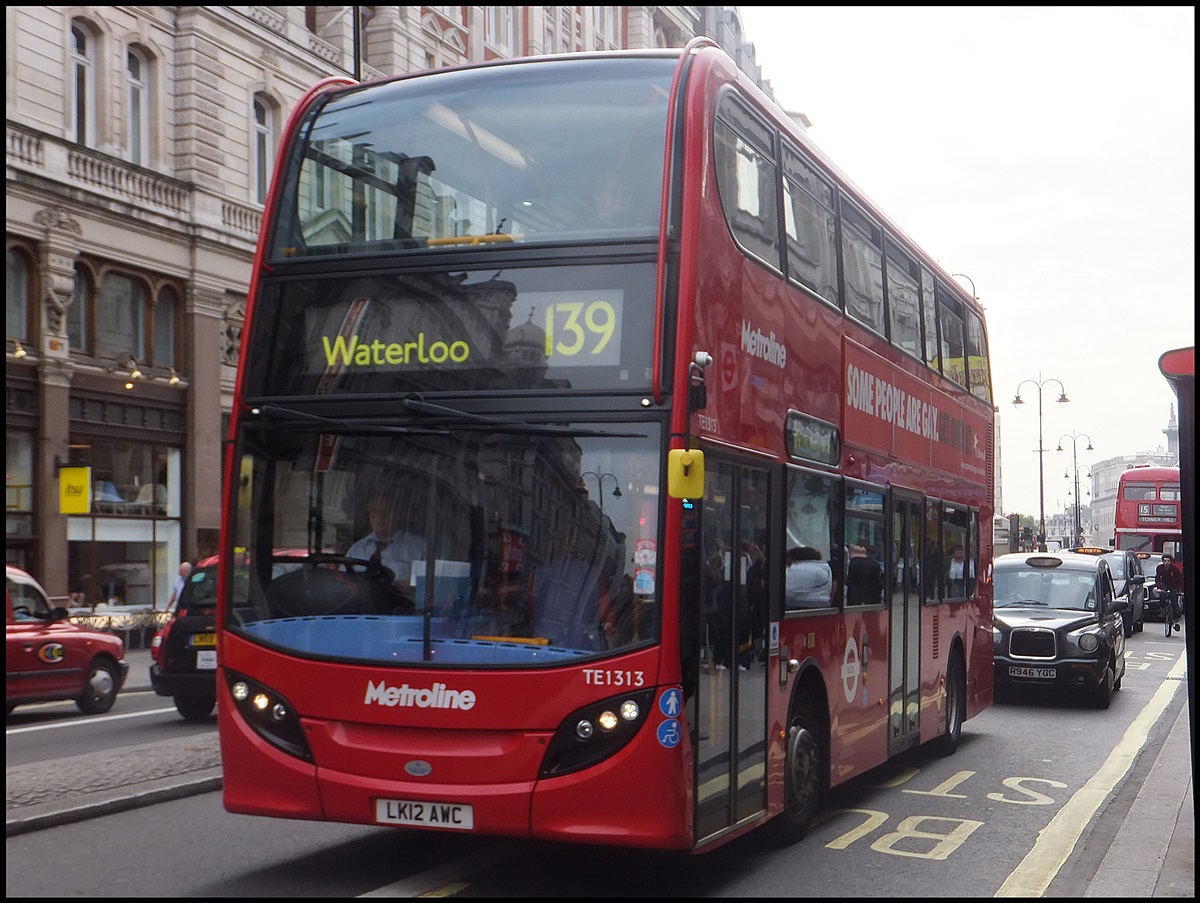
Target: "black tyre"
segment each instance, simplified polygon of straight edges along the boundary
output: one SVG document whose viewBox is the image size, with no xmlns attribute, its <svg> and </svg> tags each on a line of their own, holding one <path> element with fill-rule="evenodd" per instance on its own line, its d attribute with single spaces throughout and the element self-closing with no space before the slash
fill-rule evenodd
<svg viewBox="0 0 1200 903">
<path fill-rule="evenodd" d="M 804 693 L 796 698 L 788 728 L 785 753 L 784 811 L 765 825 L 764 831 L 775 844 L 788 845 L 798 842 L 806 835 L 819 811 L 827 767 L 823 727 L 810 698 Z"/>
<path fill-rule="evenodd" d="M 1115 676 L 1114 667 L 1110 664 L 1107 668 L 1101 685 L 1094 691 L 1093 702 L 1097 709 L 1105 710 L 1109 708 L 1114 690 L 1115 680 Z"/>
<path fill-rule="evenodd" d="M 962 728 L 966 712 L 966 693 L 965 666 L 960 654 L 954 653 L 947 669 L 946 680 L 945 732 L 930 743 L 936 754 L 943 756 L 952 755 L 958 748 L 961 738 Z"/>
<path fill-rule="evenodd" d="M 1125 637 L 1129 638 L 1133 636 L 1135 628 L 1131 613 L 1122 616 L 1123 632 Z"/>
<path fill-rule="evenodd" d="M 174 697 L 174 703 L 177 710 L 184 719 L 190 721 L 204 721 L 210 716 L 216 704 L 215 695 L 185 695 L 181 694 Z"/>
<path fill-rule="evenodd" d="M 107 660 L 95 660 L 91 665 L 83 692 L 75 701 L 78 708 L 85 714 L 100 714 L 108 711 L 114 703 L 118 690 L 118 680 L 115 666 Z"/>
</svg>

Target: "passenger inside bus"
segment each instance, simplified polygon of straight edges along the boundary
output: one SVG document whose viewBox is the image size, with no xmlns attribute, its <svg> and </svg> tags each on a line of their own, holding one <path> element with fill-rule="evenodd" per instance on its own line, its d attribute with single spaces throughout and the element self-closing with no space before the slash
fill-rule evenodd
<svg viewBox="0 0 1200 903">
<path fill-rule="evenodd" d="M 789 549 L 787 556 L 788 563 L 785 578 L 785 599 L 788 608 L 817 608 L 829 606 L 834 593 L 834 582 L 832 570 L 828 563 L 822 560 L 820 550 L 810 546 L 799 546 Z"/>
<path fill-rule="evenodd" d="M 656 198 L 642 195 L 622 171 L 606 169 L 596 179 L 593 186 L 593 198 L 598 224 L 603 228 L 647 228 L 653 226 L 652 213 L 656 208 Z"/>
</svg>

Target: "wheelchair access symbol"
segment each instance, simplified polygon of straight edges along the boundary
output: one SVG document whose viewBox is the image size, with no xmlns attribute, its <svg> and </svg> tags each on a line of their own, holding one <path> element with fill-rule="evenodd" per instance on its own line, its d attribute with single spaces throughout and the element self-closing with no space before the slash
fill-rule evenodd
<svg viewBox="0 0 1200 903">
<path fill-rule="evenodd" d="M 681 726 L 678 718 L 682 708 L 682 692 L 677 688 L 671 688 L 663 692 L 659 699 L 658 706 L 661 713 L 667 718 L 657 727 L 657 737 L 660 744 L 666 748 L 672 748 L 678 745 L 682 736 Z"/>
<path fill-rule="evenodd" d="M 681 741 L 681 729 L 680 722 L 675 719 L 667 719 L 658 726 L 657 733 L 658 740 L 663 747 L 668 748 L 673 748 Z"/>
</svg>

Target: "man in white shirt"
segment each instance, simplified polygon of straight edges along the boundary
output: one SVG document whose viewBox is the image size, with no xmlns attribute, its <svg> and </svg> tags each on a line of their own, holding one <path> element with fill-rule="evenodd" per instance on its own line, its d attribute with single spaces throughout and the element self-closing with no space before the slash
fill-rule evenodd
<svg viewBox="0 0 1200 903">
<path fill-rule="evenodd" d="M 420 537 L 399 528 L 400 516 L 400 505 L 393 492 L 375 492 L 368 501 L 367 512 L 372 532 L 355 542 L 346 553 L 347 557 L 379 563 L 392 571 L 396 583 L 401 587 L 412 586 L 412 563 L 424 559 L 424 542 Z"/>
<path fill-rule="evenodd" d="M 973 576 L 973 566 L 965 560 L 965 551 L 962 545 L 957 545 L 953 548 L 947 576 L 951 580 L 962 580 L 965 578 Z"/>
</svg>

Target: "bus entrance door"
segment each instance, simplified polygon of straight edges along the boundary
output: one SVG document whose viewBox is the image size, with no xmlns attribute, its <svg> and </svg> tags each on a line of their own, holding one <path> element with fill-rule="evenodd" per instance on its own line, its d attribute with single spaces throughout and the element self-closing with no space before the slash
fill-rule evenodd
<svg viewBox="0 0 1200 903">
<path fill-rule="evenodd" d="M 697 690 L 696 841 L 711 837 L 763 811 L 766 805 L 766 766 L 765 753 L 767 662 L 769 651 L 766 640 L 771 555 L 768 515 L 770 474 L 766 471 L 711 459 L 706 460 L 705 493 L 701 519 L 704 550 L 702 593 L 704 604 L 703 651 Z"/>
<path fill-rule="evenodd" d="M 891 588 L 889 604 L 889 756 L 914 745 L 919 741 L 920 579 L 920 552 L 922 540 L 921 503 L 919 499 L 904 497 L 896 494 L 891 523 L 892 569 L 888 577 Z"/>
</svg>

